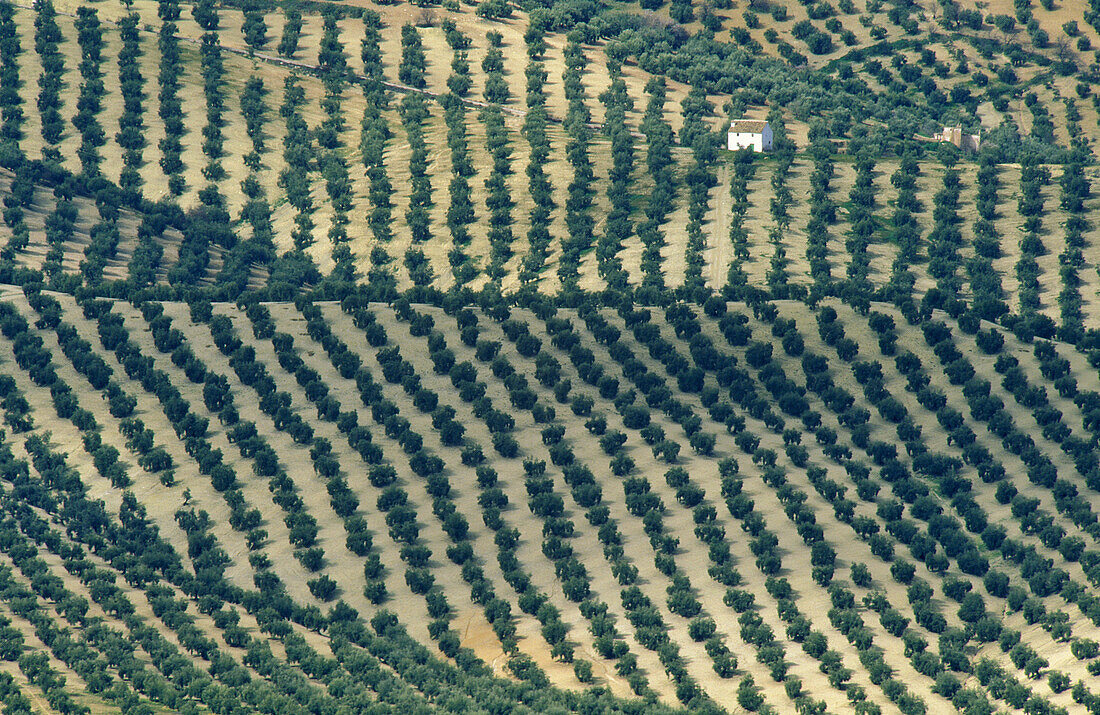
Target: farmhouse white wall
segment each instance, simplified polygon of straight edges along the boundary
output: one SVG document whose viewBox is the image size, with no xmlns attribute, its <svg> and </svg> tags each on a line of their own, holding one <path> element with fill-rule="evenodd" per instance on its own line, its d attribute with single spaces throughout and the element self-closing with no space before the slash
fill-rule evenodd
<svg viewBox="0 0 1100 715">
<path fill-rule="evenodd" d="M 735 121 L 731 125 L 727 135 L 727 147 L 731 152 L 744 148 L 750 148 L 757 152 L 763 152 L 772 150 L 773 135 L 770 126 L 765 121 L 761 130 L 757 131 L 738 131 L 740 122 Z M 758 121 L 753 124 L 760 124 Z"/>
</svg>

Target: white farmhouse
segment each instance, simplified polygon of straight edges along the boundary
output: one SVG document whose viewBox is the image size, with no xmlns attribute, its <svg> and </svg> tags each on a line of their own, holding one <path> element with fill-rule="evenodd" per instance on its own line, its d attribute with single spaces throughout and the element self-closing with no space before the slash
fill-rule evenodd
<svg viewBox="0 0 1100 715">
<path fill-rule="evenodd" d="M 755 120 L 739 119 L 731 123 L 727 136 L 727 147 L 731 152 L 744 148 L 750 148 L 757 152 L 763 152 L 772 150 L 773 134 L 768 122 Z"/>
<path fill-rule="evenodd" d="M 933 134 L 932 141 L 951 143 L 961 149 L 978 152 L 981 142 L 981 133 L 975 135 L 973 134 L 964 133 L 961 126 L 944 127 L 942 132 L 937 132 Z"/>
</svg>

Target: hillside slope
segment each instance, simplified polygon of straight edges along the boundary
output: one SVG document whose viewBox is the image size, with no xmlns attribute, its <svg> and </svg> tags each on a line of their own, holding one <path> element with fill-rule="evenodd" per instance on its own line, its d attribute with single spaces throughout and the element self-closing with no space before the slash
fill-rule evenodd
<svg viewBox="0 0 1100 715">
<path fill-rule="evenodd" d="M 1091 412 L 1100 379 L 1062 344 L 1007 341 L 996 350 L 936 318 L 916 332 L 894 310 L 877 305 L 869 320 L 838 304 L 810 310 L 800 303 L 776 303 L 756 316 L 743 305 L 672 306 L 665 314 L 646 308 L 445 313 L 429 306 L 307 303 L 292 305 L 127 304 L 9 291 L 4 302 L 6 420 L 12 429 L 6 476 L 11 528 L 37 541 L 48 573 L 116 619 L 114 601 L 74 565 L 67 544 L 92 543 L 84 562 L 124 576 L 117 583 L 161 637 L 196 652 L 158 598 L 165 587 L 199 608 L 194 625 L 240 667 L 269 679 L 250 654 L 258 639 L 332 695 L 332 684 L 292 651 L 308 643 L 322 659 L 351 657 L 337 646 L 335 622 L 315 621 L 338 599 L 366 619 L 391 612 L 415 640 L 482 660 L 498 674 L 535 678 L 519 664 L 531 662 L 556 685 L 576 689 L 589 674 L 618 694 L 751 705 L 754 684 L 778 711 L 818 701 L 835 713 L 860 702 L 908 712 L 999 698 L 1001 707 L 1029 696 L 1069 709 L 1087 692 L 1097 634 L 1095 520 L 1087 495 L 1097 484 Z M 68 467 L 124 537 L 136 508 L 164 541 L 146 567 L 86 540 L 93 535 L 68 521 L 59 541 L 33 536 L 35 520 L 73 497 L 49 501 L 63 453 Z M 1033 393 L 1058 373 L 1060 353 L 1078 380 L 1072 390 L 1062 382 L 1038 404 Z M 14 544 L 4 547 L 18 574 L 41 573 Z M 44 481 L 19 482 L 15 466 L 24 455 Z M 285 597 L 287 623 L 261 604 Z M 55 351 L 44 374 L 38 344 Z M 77 411 L 61 408 L 67 384 Z M 62 612 L 78 634 L 90 627 Z M 220 597 L 202 596 L 221 577 Z"/>
</svg>

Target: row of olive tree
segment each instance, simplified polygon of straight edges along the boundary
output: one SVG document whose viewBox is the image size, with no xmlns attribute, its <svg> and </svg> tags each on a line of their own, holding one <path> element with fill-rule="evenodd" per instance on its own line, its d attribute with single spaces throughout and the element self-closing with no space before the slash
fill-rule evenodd
<svg viewBox="0 0 1100 715">
<path fill-rule="evenodd" d="M 348 69 L 337 16 L 333 13 L 325 13 L 318 60 L 325 92 L 321 102 L 325 117 L 316 134 L 319 151 L 318 162 L 332 211 L 332 216 L 328 234 L 335 266 L 332 273 L 337 280 L 354 283 L 356 274 L 354 257 L 348 244 L 349 213 L 352 207 L 352 187 L 346 162 L 342 135 L 345 125 L 342 103 Z"/>
<path fill-rule="evenodd" d="M 384 162 L 385 147 L 392 135 L 384 111 L 389 107 L 389 96 L 383 84 L 383 67 L 381 49 L 381 21 L 377 13 L 365 13 L 363 17 L 365 35 L 361 45 L 361 57 L 365 79 L 363 86 L 365 109 L 361 127 L 360 144 L 362 159 L 370 185 L 368 195 L 371 206 L 368 222 L 374 240 L 369 258 L 368 283 L 381 299 L 391 299 L 396 290 L 396 279 L 392 266 L 393 258 L 386 249 L 393 237 L 392 229 L 393 187 Z"/>
<path fill-rule="evenodd" d="M 19 142 L 24 136 L 23 126 L 25 119 L 19 71 L 19 59 L 21 49 L 13 5 L 9 2 L 2 2 L 0 6 L 0 139 L 18 153 Z"/>
<path fill-rule="evenodd" d="M 513 255 L 512 209 L 514 205 L 507 182 L 509 176 L 513 173 L 508 133 L 499 104 L 508 101 L 507 83 L 504 79 L 504 65 L 501 47 L 502 39 L 500 33 L 490 32 L 487 36 L 490 46 L 482 65 L 486 77 L 484 92 L 485 99 L 489 104 L 479 115 L 485 127 L 487 147 L 492 158 L 492 169 L 485 182 L 489 230 L 490 256 L 486 274 L 494 281 L 501 281 L 506 273 L 506 264 Z"/>
<path fill-rule="evenodd" d="M 611 143 L 612 165 L 609 172 L 607 195 L 610 206 L 603 233 L 598 242 L 596 251 L 599 273 L 608 285 L 621 289 L 627 286 L 629 276 L 623 268 L 619 254 L 633 232 L 633 223 L 630 216 L 632 210 L 631 183 L 630 179 L 634 163 L 634 138 L 626 124 L 626 113 L 634 107 L 623 78 L 621 64 L 609 58 L 607 66 L 611 81 L 608 89 L 598 97 L 604 106 L 604 132 L 609 138 Z"/>
<path fill-rule="evenodd" d="M 161 168 L 167 177 L 170 193 L 174 196 L 181 196 L 187 187 L 182 174 L 184 166 L 182 160 L 182 137 L 186 131 L 183 120 L 182 100 L 178 97 L 181 86 L 180 79 L 183 71 L 177 21 L 181 18 L 178 0 L 167 0 L 158 4 L 158 15 L 161 21 L 158 43 L 160 54 L 160 61 L 158 77 L 159 89 L 159 116 L 164 126 L 165 135 L 159 143 Z"/>
<path fill-rule="evenodd" d="M 81 143 L 77 152 L 81 165 L 83 175 L 89 179 L 99 176 L 102 158 L 98 152 L 106 140 L 105 133 L 98 119 L 106 89 L 100 68 L 104 43 L 101 26 L 95 9 L 84 6 L 78 8 L 75 24 L 82 57 L 78 67 L 82 79 L 77 105 L 78 110 L 72 121 L 74 126 L 81 133 Z"/>
<path fill-rule="evenodd" d="M 143 165 L 143 151 L 146 145 L 144 118 L 144 90 L 145 80 L 140 70 L 139 61 L 142 55 L 138 25 L 139 19 L 137 15 L 129 15 L 119 21 L 119 33 L 122 44 L 118 57 L 119 83 L 123 106 L 123 111 L 119 119 L 119 130 L 115 137 L 116 144 L 123 150 L 123 165 L 119 175 L 119 187 L 125 191 L 139 192 L 143 181 L 139 171 Z"/>
<path fill-rule="evenodd" d="M 551 236 L 549 229 L 552 211 L 555 205 L 552 195 L 552 187 L 544 168 L 550 156 L 550 143 L 547 131 L 548 118 L 545 105 L 546 99 L 544 88 L 548 77 L 543 59 L 546 46 L 544 37 L 547 27 L 537 23 L 533 17 L 525 34 L 528 56 L 528 62 L 525 70 L 526 82 L 526 114 L 523 126 L 523 133 L 528 140 L 529 152 L 527 165 L 528 183 L 527 192 L 533 205 L 529 213 L 528 248 L 519 272 L 520 283 L 526 287 L 533 287 L 539 279 L 548 259 Z"/>
<path fill-rule="evenodd" d="M 60 164 L 62 160 L 59 147 L 64 130 L 64 122 L 60 110 L 62 106 L 61 92 L 65 70 L 64 59 L 58 48 L 63 37 L 57 23 L 57 13 L 52 2 L 48 0 L 36 4 L 35 31 L 34 41 L 42 71 L 38 79 L 39 92 L 36 103 L 40 118 L 42 137 L 45 143 L 43 150 L 43 158 L 48 162 Z"/>
<path fill-rule="evenodd" d="M 675 135 L 664 116 L 667 92 L 664 76 L 654 76 L 646 83 L 645 91 L 649 97 L 640 129 L 646 138 L 646 166 L 654 181 L 654 187 L 645 206 L 645 220 L 638 224 L 637 233 L 644 246 L 642 254 L 641 267 L 643 275 L 643 285 L 664 288 L 661 251 L 666 242 L 662 226 L 672 209 L 676 191 L 676 180 L 671 150 Z"/>
<path fill-rule="evenodd" d="M 568 107 L 564 125 L 569 137 L 566 149 L 567 158 L 573 170 L 566 202 L 566 224 L 569 238 L 563 239 L 562 254 L 559 260 L 558 275 L 563 287 L 576 287 L 580 278 L 580 265 L 583 255 L 592 246 L 594 219 L 591 213 L 595 177 L 589 154 L 591 112 L 586 103 L 586 93 L 580 76 L 587 63 L 580 45 L 574 41 L 569 41 L 564 50 L 565 68 L 563 75 L 563 84 Z"/>
</svg>

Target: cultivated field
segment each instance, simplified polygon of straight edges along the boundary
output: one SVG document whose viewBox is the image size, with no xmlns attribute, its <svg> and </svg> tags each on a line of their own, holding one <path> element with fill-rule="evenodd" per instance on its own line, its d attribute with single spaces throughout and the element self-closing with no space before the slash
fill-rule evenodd
<svg viewBox="0 0 1100 715">
<path fill-rule="evenodd" d="M 492 0 L 435 3 L 59 0 L 0 4 L 0 407 L 0 700 L 4 713 L 672 713 L 1100 713 L 1100 525 L 1100 279 L 1095 196 L 1099 21 L 1085 3 L 726 0 L 532 6 Z M 725 127 L 739 116 L 770 121 L 776 145 L 767 155 L 725 151 Z M 931 134 L 953 124 L 982 137 L 979 152 L 932 141 Z"/>
<path fill-rule="evenodd" d="M 322 615 L 338 599 L 366 619 L 392 612 L 413 639 L 484 662 L 495 674 L 534 678 L 516 664 L 531 662 L 555 685 L 577 689 L 590 677 L 615 693 L 675 702 L 688 688 L 719 705 L 754 704 L 752 682 L 779 712 L 819 702 L 835 713 L 861 703 L 908 711 L 984 701 L 1003 707 L 1035 698 L 1072 710 L 1087 686 L 1096 654 L 1096 524 L 1093 512 L 1096 374 L 1077 353 L 1053 343 L 989 342 L 989 324 L 972 335 L 938 314 L 916 331 L 893 309 L 860 316 L 841 304 L 772 303 L 757 315 L 737 305 L 555 309 L 475 311 L 359 302 L 231 305 L 111 302 L 11 291 L 4 299 L 2 375 L 7 424 L 5 557 L 13 585 L 4 596 L 12 626 L 33 649 L 40 617 L 70 622 L 113 674 L 112 652 L 87 619 L 211 659 L 195 642 L 215 644 L 222 682 L 247 676 L 277 688 L 268 669 L 278 663 L 334 697 L 332 677 L 358 678 Z M 87 662 L 54 642 L 48 660 L 74 696 L 92 690 Z M 151 676 L 133 697 L 158 699 L 153 681 L 172 691 L 173 674 L 153 652 L 132 656 Z M 289 614 L 253 609 L 249 596 L 288 597 Z M 22 660 L 15 681 L 34 697 L 41 694 Z M 1079 378 L 1074 389 L 1044 385 L 1066 369 Z M 104 526 L 90 531 L 84 505 L 100 504 Z M 173 616 L 166 597 L 179 598 L 190 617 Z M 124 543 L 150 545 L 128 557 Z"/>
</svg>

